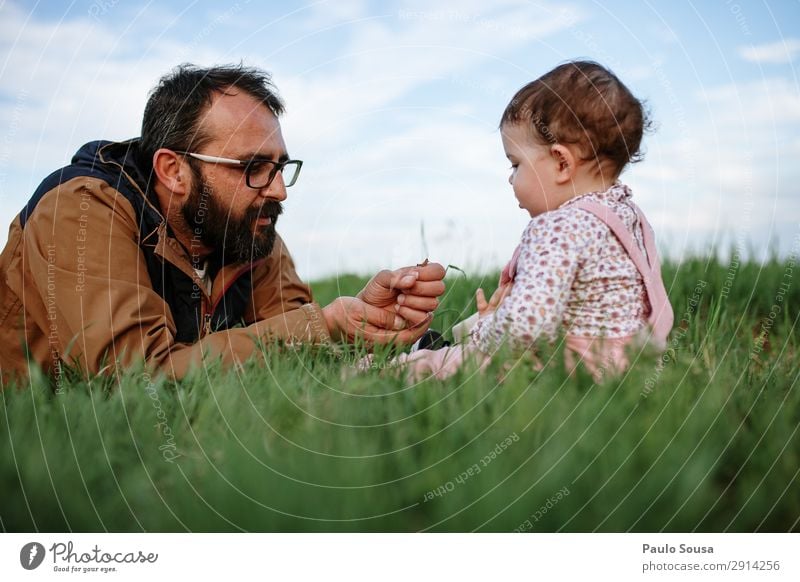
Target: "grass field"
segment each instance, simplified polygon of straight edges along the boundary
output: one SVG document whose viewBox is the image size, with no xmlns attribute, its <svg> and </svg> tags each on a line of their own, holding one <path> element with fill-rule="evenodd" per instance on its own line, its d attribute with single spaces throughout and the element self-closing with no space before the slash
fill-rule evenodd
<svg viewBox="0 0 800 582">
<path fill-rule="evenodd" d="M 223 371 L 215 364 L 174 385 L 131 370 L 121 379 L 71 380 L 58 396 L 40 375 L 27 388 L 3 390 L 0 418 L 0 529 L 7 531 L 514 531 L 800 531 L 800 400 L 798 342 L 800 272 L 794 256 L 762 264 L 697 259 L 665 266 L 665 278 L 677 321 L 666 356 L 639 353 L 626 376 L 595 385 L 589 375 L 566 376 L 557 346 L 543 351 L 544 369 L 537 373 L 524 358 L 509 368 L 496 360 L 483 375 L 467 368 L 445 383 L 430 379 L 414 385 L 392 370 L 375 369 L 356 376 L 351 365 L 358 354 L 270 346 L 241 373 Z M 497 276 L 472 279 L 450 270 L 447 294 L 433 327 L 444 330 L 472 310 L 471 297 L 478 284 L 490 289 Z M 365 281 L 349 276 L 314 284 L 317 299 L 323 304 L 339 294 L 354 294 Z"/>
</svg>

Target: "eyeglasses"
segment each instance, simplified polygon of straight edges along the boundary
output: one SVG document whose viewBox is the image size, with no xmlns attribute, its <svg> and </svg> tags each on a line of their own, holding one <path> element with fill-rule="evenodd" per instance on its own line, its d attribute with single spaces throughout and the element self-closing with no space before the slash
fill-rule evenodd
<svg viewBox="0 0 800 582">
<path fill-rule="evenodd" d="M 258 158 L 247 160 L 241 160 L 211 156 L 203 154 L 175 150 L 175 153 L 186 155 L 204 162 L 215 163 L 237 166 L 244 170 L 247 186 L 254 189 L 262 189 L 267 187 L 272 183 L 278 172 L 282 174 L 285 186 L 289 187 L 295 184 L 299 175 L 303 162 L 299 160 L 289 160 L 281 162 Z"/>
</svg>

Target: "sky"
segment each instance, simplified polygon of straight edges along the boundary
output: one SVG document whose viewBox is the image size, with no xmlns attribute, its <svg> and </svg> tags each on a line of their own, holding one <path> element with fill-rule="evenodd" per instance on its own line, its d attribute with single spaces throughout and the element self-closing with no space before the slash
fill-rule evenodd
<svg viewBox="0 0 800 582">
<path fill-rule="evenodd" d="M 514 199 L 497 125 L 503 110 L 517 89 L 566 60 L 589 58 L 610 67 L 649 108 L 656 128 L 644 140 L 646 158 L 621 175 L 655 228 L 661 252 L 677 260 L 712 250 L 760 259 L 775 253 L 785 256 L 800 253 L 800 86 L 796 64 L 800 64 L 800 3 L 750 1 L 536 2 L 518 1 L 406 2 L 330 1 L 308 2 L 195 2 L 108 0 L 64 2 L 0 2 L 0 223 L 9 224 L 44 177 L 67 162 L 83 143 L 98 139 L 121 140 L 137 136 L 148 91 L 179 62 L 205 65 L 241 62 L 270 71 L 288 109 L 280 122 L 291 156 L 305 161 L 301 176 L 289 194 L 278 228 L 294 256 L 300 276 L 311 279 L 349 272 L 367 274 L 379 268 L 395 268 L 427 258 L 474 273 L 495 270 L 508 260 L 529 218 Z"/>
</svg>

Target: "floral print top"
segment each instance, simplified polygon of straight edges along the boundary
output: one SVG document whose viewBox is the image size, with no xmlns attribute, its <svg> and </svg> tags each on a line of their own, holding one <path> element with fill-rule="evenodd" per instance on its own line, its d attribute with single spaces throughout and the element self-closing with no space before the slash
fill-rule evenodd
<svg viewBox="0 0 800 582">
<path fill-rule="evenodd" d="M 592 214 L 573 206 L 576 201 L 587 198 L 610 207 L 631 231 L 641 250 L 645 253 L 642 230 L 636 212 L 627 203 L 633 196 L 628 186 L 616 182 L 608 191 L 584 194 L 568 201 L 558 208 L 534 217 L 523 232 L 512 290 L 493 315 L 482 318 L 471 331 L 471 342 L 484 352 L 489 352 L 505 338 L 516 348 L 525 349 L 540 338 L 554 340 L 562 327 L 565 333 L 582 337 L 624 337 L 632 335 L 645 326 L 650 308 L 641 275 L 620 242 L 605 223 Z"/>
</svg>

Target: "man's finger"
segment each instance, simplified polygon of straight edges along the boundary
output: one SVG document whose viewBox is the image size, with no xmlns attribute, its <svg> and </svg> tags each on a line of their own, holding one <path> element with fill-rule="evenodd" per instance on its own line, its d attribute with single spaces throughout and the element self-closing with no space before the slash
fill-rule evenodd
<svg viewBox="0 0 800 582">
<path fill-rule="evenodd" d="M 424 266 L 404 267 L 391 272 L 391 276 L 388 287 L 390 289 L 394 289 L 403 290 L 411 288 L 416 282 L 439 282 L 445 277 L 445 269 L 441 264 L 435 263 L 430 263 Z M 444 286 L 442 283 L 441 290 L 437 295 L 444 292 Z M 381 273 L 379 275 L 386 276 Z M 384 282 L 383 278 L 380 282 Z"/>
<path fill-rule="evenodd" d="M 397 304 L 404 307 L 426 312 L 433 312 L 439 307 L 439 301 L 434 297 L 423 297 L 412 295 L 400 294 L 397 299 Z"/>
<path fill-rule="evenodd" d="M 423 267 L 415 267 L 419 274 L 418 281 L 439 281 L 443 279 L 446 272 L 444 267 L 438 263 L 429 263 Z"/>
<path fill-rule="evenodd" d="M 370 285 L 374 284 L 385 289 L 391 290 L 398 289 L 405 289 L 414 285 L 419 275 L 417 267 L 405 267 L 394 271 L 384 270 L 380 271 L 370 282 Z"/>
<path fill-rule="evenodd" d="M 437 297 L 442 295 L 445 291 L 446 287 L 444 281 L 433 281 L 427 282 L 417 281 L 414 285 L 407 289 L 403 289 L 403 294 L 420 296 L 425 297 Z"/>
<path fill-rule="evenodd" d="M 428 311 L 412 309 L 401 305 L 399 308 L 396 308 L 396 313 L 404 319 L 407 323 L 408 327 L 414 327 L 420 325 L 425 322 L 432 320 L 432 313 Z"/>
<path fill-rule="evenodd" d="M 362 305 L 363 311 L 363 321 L 380 329 L 398 331 L 407 327 L 406 320 L 398 314 L 391 310 L 380 308 L 365 303 Z"/>
</svg>

